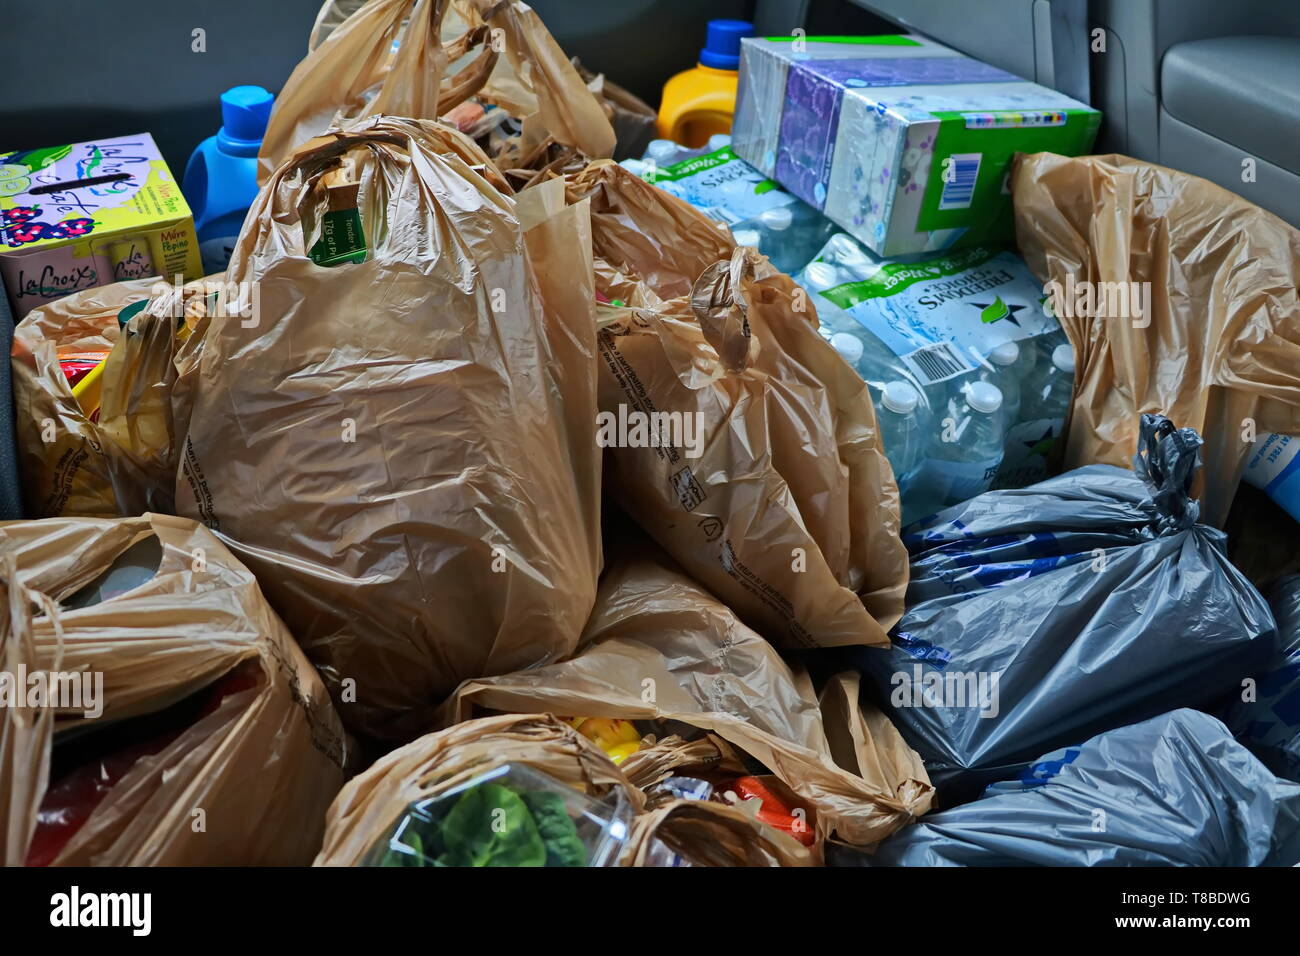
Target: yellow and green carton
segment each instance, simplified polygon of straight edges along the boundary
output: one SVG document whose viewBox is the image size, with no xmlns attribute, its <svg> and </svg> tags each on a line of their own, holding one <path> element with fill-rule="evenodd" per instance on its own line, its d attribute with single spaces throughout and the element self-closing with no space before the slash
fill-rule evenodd
<svg viewBox="0 0 1300 956">
<path fill-rule="evenodd" d="M 73 292 L 122 280 L 152 276 L 189 281 L 203 276 L 192 216 L 178 185 L 149 133 L 76 144 L 0 154 L 0 274 L 16 319 L 20 319 L 33 309 Z"/>
</svg>

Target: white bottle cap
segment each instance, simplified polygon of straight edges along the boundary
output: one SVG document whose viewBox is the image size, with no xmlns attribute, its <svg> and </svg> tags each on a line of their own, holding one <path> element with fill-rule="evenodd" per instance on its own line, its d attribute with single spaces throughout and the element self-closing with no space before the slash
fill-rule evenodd
<svg viewBox="0 0 1300 956">
<path fill-rule="evenodd" d="M 775 231 L 783 231 L 789 228 L 793 222 L 793 212 L 789 205 L 770 208 L 761 213 L 759 217 L 763 225 Z"/>
<path fill-rule="evenodd" d="M 743 229 L 733 231 L 733 239 L 737 245 L 757 248 L 760 243 L 760 235 L 758 231 L 753 229 Z"/>
<path fill-rule="evenodd" d="M 830 339 L 830 344 L 849 364 L 854 365 L 860 360 L 864 352 L 864 346 L 861 340 L 848 333 L 836 333 Z"/>
<path fill-rule="evenodd" d="M 805 269 L 805 278 L 808 283 L 813 286 L 815 291 L 825 290 L 841 284 L 840 274 L 834 265 L 826 262 L 812 262 Z"/>
<path fill-rule="evenodd" d="M 650 164 L 637 159 L 629 158 L 621 161 L 620 164 L 624 168 L 635 175 L 640 176 L 644 175 L 650 168 Z"/>
<path fill-rule="evenodd" d="M 1067 344 L 1058 345 L 1053 351 L 1052 356 L 1053 365 L 1059 370 L 1073 374 L 1075 370 L 1075 360 L 1073 351 L 1071 345 Z"/>
<path fill-rule="evenodd" d="M 883 388 L 882 403 L 884 407 L 896 413 L 906 415 L 912 413 L 918 406 L 920 397 L 915 387 L 905 381 L 897 380 L 888 382 Z"/>
<path fill-rule="evenodd" d="M 989 358 L 993 364 L 1001 366 L 1013 366 L 1020 358 L 1020 349 L 1016 341 L 1009 341 L 998 346 L 990 353 Z"/>
<path fill-rule="evenodd" d="M 870 261 L 868 254 L 863 250 L 853 238 L 846 233 L 837 233 L 828 242 L 824 252 L 826 256 L 844 264 L 862 263 Z"/>
<path fill-rule="evenodd" d="M 658 163 L 663 164 L 674 158 L 680 147 L 673 141 L 664 139 L 651 140 L 646 149 L 646 156 Z"/>
<path fill-rule="evenodd" d="M 731 145 L 732 143 L 732 137 L 727 134 L 714 134 L 708 139 L 707 147 L 709 152 L 715 152 Z"/>
<path fill-rule="evenodd" d="M 998 411 L 1002 405 L 1003 397 L 1000 389 L 988 382 L 976 381 L 966 385 L 963 390 L 968 405 L 977 412 L 988 414 Z"/>
</svg>

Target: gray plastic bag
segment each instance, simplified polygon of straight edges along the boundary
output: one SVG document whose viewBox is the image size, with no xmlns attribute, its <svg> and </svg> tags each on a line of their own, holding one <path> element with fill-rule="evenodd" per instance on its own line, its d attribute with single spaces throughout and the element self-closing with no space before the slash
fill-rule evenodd
<svg viewBox="0 0 1300 956">
<path fill-rule="evenodd" d="M 1269 599 L 1283 644 L 1277 656 L 1256 676 L 1255 701 L 1242 700 L 1242 693 L 1237 694 L 1224 720 L 1241 741 L 1275 773 L 1290 780 L 1300 781 L 1300 575 L 1293 575 L 1277 582 L 1269 592 Z"/>
<path fill-rule="evenodd" d="M 1198 505 L 1189 495 L 1201 442 L 1194 430 L 1177 430 L 1163 417 L 1144 415 L 1134 473 L 1107 465 L 1088 466 L 1027 488 L 989 492 L 907 528 L 904 538 L 912 559 L 907 611 L 893 633 L 889 650 L 860 649 L 853 655 L 873 696 L 893 710 L 891 716 L 908 743 L 921 754 L 945 806 L 973 797 L 989 782 L 1014 778 L 1038 754 L 1184 706 L 1206 706 L 1227 694 L 1275 654 L 1277 630 L 1267 603 L 1225 557 L 1223 532 L 1197 523 Z"/>
<path fill-rule="evenodd" d="M 1182 709 L 1144 722 L 1104 733 L 1078 746 L 1053 752 L 1026 769 L 1019 779 L 990 785 L 981 799 L 924 818 L 883 841 L 872 856 L 836 847 L 827 859 L 831 865 L 992 866 L 1290 866 L 1300 860 L 1300 784 L 1277 778 L 1239 743 L 1219 720 L 1194 710 Z"/>
</svg>

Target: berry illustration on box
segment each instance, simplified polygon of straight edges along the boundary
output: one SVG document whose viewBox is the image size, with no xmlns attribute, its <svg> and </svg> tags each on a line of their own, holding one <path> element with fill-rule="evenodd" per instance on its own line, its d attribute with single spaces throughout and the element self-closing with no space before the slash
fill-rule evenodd
<svg viewBox="0 0 1300 956">
<path fill-rule="evenodd" d="M 142 134 L 98 141 L 0 154 L 0 274 L 15 315 L 19 319 L 35 308 L 64 295 L 113 282 L 156 275 L 171 281 L 188 281 L 202 276 L 191 214 L 179 187 L 149 134 Z"/>
</svg>

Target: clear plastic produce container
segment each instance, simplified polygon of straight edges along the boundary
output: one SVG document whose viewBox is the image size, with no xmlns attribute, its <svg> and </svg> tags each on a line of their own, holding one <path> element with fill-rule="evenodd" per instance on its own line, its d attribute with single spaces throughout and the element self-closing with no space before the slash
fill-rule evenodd
<svg viewBox="0 0 1300 956">
<path fill-rule="evenodd" d="M 624 795 L 617 790 L 597 799 L 526 765 L 505 763 L 431 798 L 412 803 L 394 825 L 387 838 L 374 845 L 363 865 L 410 867 L 471 866 L 517 866 L 592 867 L 614 866 L 629 834 L 632 810 Z"/>
</svg>

